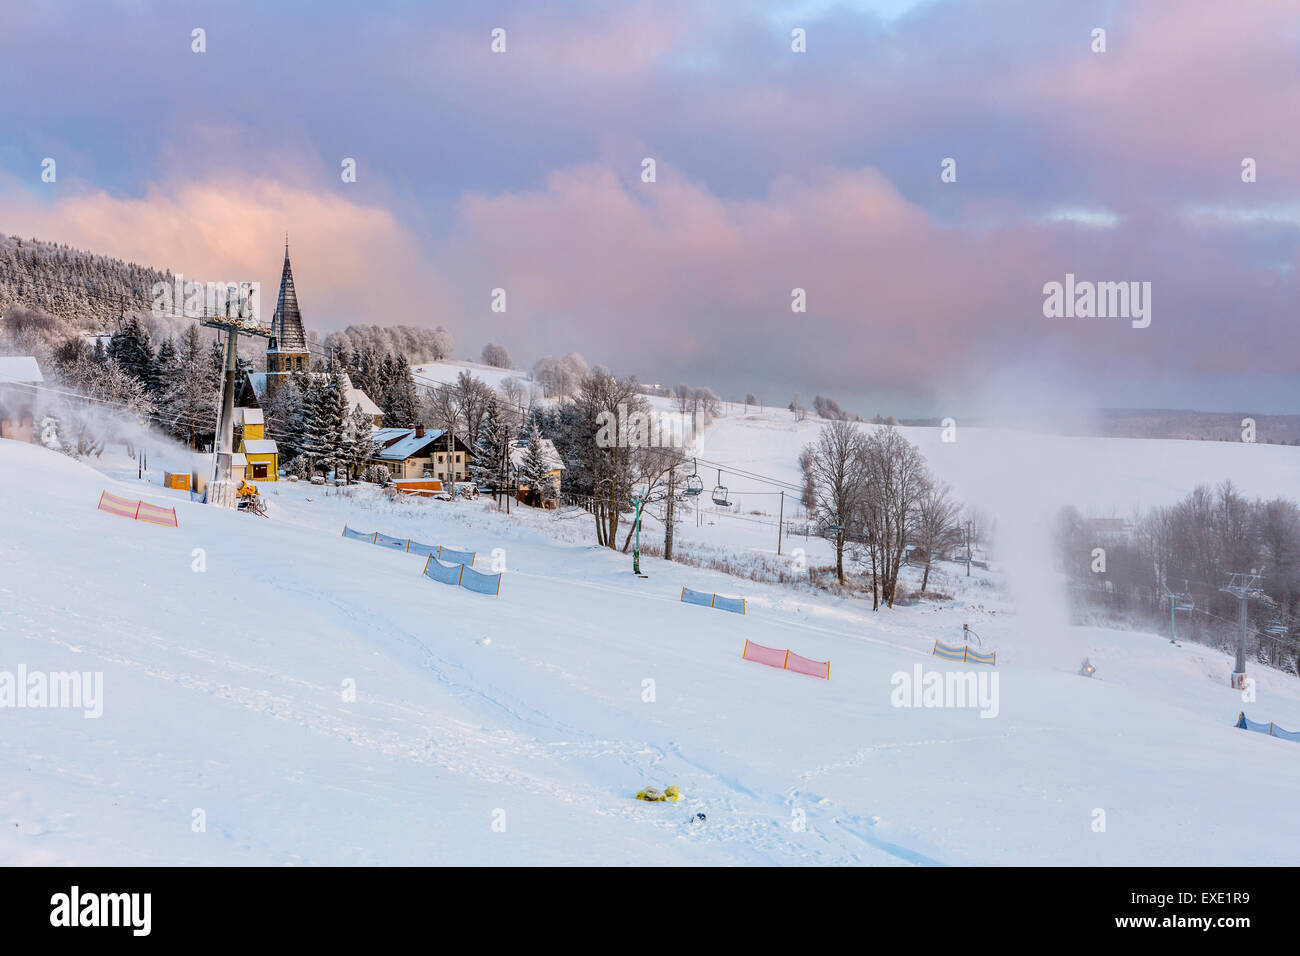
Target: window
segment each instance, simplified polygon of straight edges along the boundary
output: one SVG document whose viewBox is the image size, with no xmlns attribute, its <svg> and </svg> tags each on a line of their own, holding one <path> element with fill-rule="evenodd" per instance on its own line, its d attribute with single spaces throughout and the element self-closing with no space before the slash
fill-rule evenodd
<svg viewBox="0 0 1300 956">
<path fill-rule="evenodd" d="M 268 464 L 253 464 L 253 477 L 256 479 L 263 479 L 267 478 L 268 472 Z"/>
</svg>

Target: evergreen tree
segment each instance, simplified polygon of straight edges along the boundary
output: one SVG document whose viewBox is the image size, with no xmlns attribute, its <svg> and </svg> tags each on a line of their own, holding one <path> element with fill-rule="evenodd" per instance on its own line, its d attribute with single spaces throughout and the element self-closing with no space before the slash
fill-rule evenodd
<svg viewBox="0 0 1300 956">
<path fill-rule="evenodd" d="M 494 396 L 489 401 L 478 440 L 473 451 L 470 467 L 471 478 L 481 487 L 501 489 L 510 445 L 510 431 Z"/>
<path fill-rule="evenodd" d="M 344 434 L 343 453 L 349 469 L 349 478 L 353 471 L 360 472 L 378 451 L 378 444 L 374 438 L 372 418 L 358 405 L 349 416 Z"/>
<path fill-rule="evenodd" d="M 211 362 L 206 360 L 197 325 L 191 325 L 181 337 L 179 346 L 175 346 L 170 338 L 165 341 L 158 354 L 159 389 L 158 407 L 161 415 L 175 435 L 186 439 L 190 448 L 195 448 L 199 437 L 214 433 L 217 419 L 221 380 Z"/>
<path fill-rule="evenodd" d="M 547 460 L 541 444 L 542 436 L 535 423 L 530 430 L 527 448 L 523 457 L 520 470 L 521 482 L 529 487 L 529 497 L 540 505 L 555 497 L 554 483 L 551 474 L 551 465 Z"/>
<path fill-rule="evenodd" d="M 304 417 L 303 450 L 315 466 L 335 467 L 343 463 L 345 458 L 345 431 L 349 416 L 344 382 L 341 370 L 336 370 L 327 377 L 313 377 L 308 388 Z"/>
<path fill-rule="evenodd" d="M 405 355 L 386 356 L 381 366 L 382 390 L 380 404 L 384 411 L 383 427 L 408 427 L 418 418 L 418 404 L 416 388 L 409 364 Z"/>
<path fill-rule="evenodd" d="M 124 320 L 119 329 L 112 334 L 107 352 L 108 356 L 114 360 L 122 371 L 143 383 L 150 392 L 156 391 L 158 383 L 155 367 L 155 358 L 149 332 L 135 315 Z"/>
<path fill-rule="evenodd" d="M 296 373 L 278 386 L 264 406 L 267 436 L 276 441 L 283 461 L 304 452 L 304 434 L 306 418 L 306 403 L 304 395 L 307 385 L 305 378 L 302 373 Z"/>
</svg>

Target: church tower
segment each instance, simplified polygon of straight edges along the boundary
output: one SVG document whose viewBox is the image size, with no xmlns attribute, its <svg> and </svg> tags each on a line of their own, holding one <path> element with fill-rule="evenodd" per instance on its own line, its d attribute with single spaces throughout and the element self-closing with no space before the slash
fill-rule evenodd
<svg viewBox="0 0 1300 956">
<path fill-rule="evenodd" d="M 266 354 L 266 367 L 268 392 L 273 391 L 276 385 L 290 374 L 300 371 L 307 372 L 310 366 L 310 358 L 306 336 L 299 309 L 289 256 L 288 241 L 286 236 L 285 256 L 279 293 Z"/>
</svg>

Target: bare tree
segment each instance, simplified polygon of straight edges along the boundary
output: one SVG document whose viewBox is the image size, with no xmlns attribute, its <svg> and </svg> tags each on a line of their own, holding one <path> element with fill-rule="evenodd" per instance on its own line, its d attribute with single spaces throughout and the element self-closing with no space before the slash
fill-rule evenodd
<svg viewBox="0 0 1300 956">
<path fill-rule="evenodd" d="M 803 502 L 810 516 L 822 526 L 822 532 L 833 544 L 836 554 L 836 572 L 839 583 L 844 584 L 844 553 L 847 527 L 859 511 L 868 480 L 865 467 L 864 436 L 855 426 L 844 422 L 834 422 L 823 427 L 815 442 L 805 447 L 798 461 L 804 478 Z"/>
<path fill-rule="evenodd" d="M 919 498 L 916 511 L 915 544 L 925 552 L 925 566 L 921 588 L 922 593 L 926 592 L 933 559 L 936 552 L 950 548 L 958 542 L 961 533 L 960 518 L 960 506 L 952 499 L 950 488 L 943 482 L 932 479 L 926 485 Z"/>
<path fill-rule="evenodd" d="M 906 440 L 891 426 L 874 429 L 864 442 L 864 469 L 869 483 L 863 516 L 868 546 L 871 550 L 880 589 L 879 599 L 892 608 L 896 595 L 898 576 L 906 546 L 913 534 L 918 504 L 927 484 L 924 460 L 917 448 Z M 847 423 L 835 423 L 851 428 Z"/>
<path fill-rule="evenodd" d="M 562 439 L 577 469 L 572 479 L 578 487 L 590 487 L 598 544 L 617 549 L 616 537 L 622 513 L 630 501 L 636 474 L 634 449 L 625 441 L 597 442 L 605 415 L 618 420 L 620 405 L 625 407 L 625 416 L 648 411 L 648 404 L 636 391 L 636 382 L 631 379 L 617 379 L 604 369 L 596 366 L 582 378 L 576 395 L 569 405 L 567 434 Z"/>
</svg>

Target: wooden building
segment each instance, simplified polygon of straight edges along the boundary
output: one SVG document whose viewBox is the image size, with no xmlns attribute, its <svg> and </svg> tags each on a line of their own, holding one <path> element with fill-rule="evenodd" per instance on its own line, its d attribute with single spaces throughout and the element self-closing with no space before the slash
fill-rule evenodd
<svg viewBox="0 0 1300 956">
<path fill-rule="evenodd" d="M 369 464 L 381 464 L 389 468 L 394 479 L 421 478 L 427 477 L 449 482 L 453 473 L 456 482 L 467 481 L 471 450 L 459 436 L 450 441 L 444 429 L 426 429 L 422 424 L 409 428 L 383 428 L 375 430 L 374 437 L 379 449 Z"/>
</svg>

